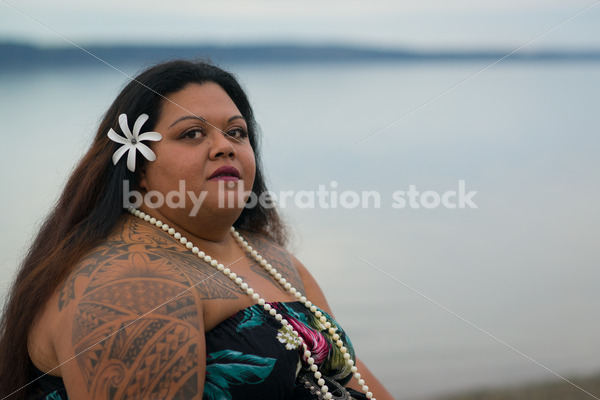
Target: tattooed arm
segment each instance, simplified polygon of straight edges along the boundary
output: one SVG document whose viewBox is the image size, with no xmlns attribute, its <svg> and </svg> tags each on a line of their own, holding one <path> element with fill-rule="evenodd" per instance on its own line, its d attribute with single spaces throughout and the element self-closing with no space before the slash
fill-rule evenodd
<svg viewBox="0 0 600 400">
<path fill-rule="evenodd" d="M 136 239 L 134 230 L 128 230 L 128 237 L 108 242 L 83 261 L 60 290 L 58 305 L 61 331 L 54 335 L 54 346 L 61 365 L 60 369 L 70 399 L 201 399 L 205 375 L 205 350 L 202 305 L 202 300 L 195 289 L 190 289 L 194 283 L 186 273 L 185 263 L 174 263 L 169 254 L 177 256 L 178 250 L 170 249 L 167 241 L 159 250 L 147 235 Z"/>
</svg>

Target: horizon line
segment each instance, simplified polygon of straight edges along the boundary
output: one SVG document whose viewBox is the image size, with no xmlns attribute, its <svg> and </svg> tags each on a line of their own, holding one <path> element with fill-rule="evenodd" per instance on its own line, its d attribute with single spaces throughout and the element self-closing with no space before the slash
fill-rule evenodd
<svg viewBox="0 0 600 400">
<path fill-rule="evenodd" d="M 184 44 L 176 46 L 156 43 L 136 44 L 121 44 L 85 45 L 86 49 L 91 53 L 120 65 L 145 63 L 174 58 L 192 59 L 207 58 L 224 63 L 303 63 L 407 62 L 464 62 L 485 61 L 501 59 L 506 62 L 600 62 L 600 48 L 576 49 L 562 48 L 529 50 L 514 53 L 507 50 L 495 49 L 422 49 L 406 47 L 395 48 L 371 46 L 327 43 L 323 44 L 290 43 L 209 44 L 205 43 L 196 45 Z M 36 69 L 46 67 L 55 67 L 67 65 L 83 67 L 93 66 L 95 60 L 79 48 L 70 46 L 46 47 L 33 44 L 0 39 L 0 70 L 8 70 L 18 68 Z"/>
</svg>

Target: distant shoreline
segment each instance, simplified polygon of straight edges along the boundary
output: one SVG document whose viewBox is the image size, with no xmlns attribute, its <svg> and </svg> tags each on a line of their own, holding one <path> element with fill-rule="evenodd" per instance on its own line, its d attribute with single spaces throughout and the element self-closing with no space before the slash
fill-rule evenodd
<svg viewBox="0 0 600 400">
<path fill-rule="evenodd" d="M 314 46 L 289 44 L 277 45 L 208 45 L 190 46 L 138 45 L 106 46 L 92 45 L 85 47 L 85 51 L 74 46 L 66 47 L 40 47 L 22 43 L 0 42 L 0 70 L 23 69 L 32 69 L 67 66 L 90 67 L 103 63 L 99 59 L 115 65 L 142 64 L 177 58 L 193 59 L 197 58 L 210 59 L 218 63 L 252 63 L 256 64 L 271 63 L 348 63 L 371 62 L 453 62 L 492 61 L 513 62 L 519 61 L 534 62 L 600 62 L 600 49 L 582 50 L 575 51 L 568 50 L 520 51 L 507 56 L 512 50 L 503 51 L 495 50 L 420 51 L 404 49 L 384 49 L 369 47 L 357 47 L 333 45 Z"/>
</svg>

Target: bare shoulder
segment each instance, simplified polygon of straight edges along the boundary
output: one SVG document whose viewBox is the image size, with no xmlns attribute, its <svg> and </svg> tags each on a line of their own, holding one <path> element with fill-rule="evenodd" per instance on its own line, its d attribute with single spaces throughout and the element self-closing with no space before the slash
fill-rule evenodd
<svg viewBox="0 0 600 400">
<path fill-rule="evenodd" d="M 272 264 L 292 285 L 303 293 L 311 302 L 332 315 L 331 310 L 328 304 L 325 296 L 318 283 L 309 271 L 297 258 L 284 248 L 271 240 L 259 235 L 246 232 L 243 232 L 243 235 L 254 249 Z"/>
<path fill-rule="evenodd" d="M 325 311 L 333 317 L 333 314 L 330 307 L 328 303 L 325 295 L 318 282 L 309 271 L 298 259 L 294 257 L 294 261 L 297 270 L 304 285 L 305 289 L 305 294 L 308 299 L 314 304 L 318 307 Z"/>
<path fill-rule="evenodd" d="M 206 269 L 189 266 L 189 257 L 178 248 L 176 243 L 156 229 L 148 228 L 133 219 L 125 219 L 115 233 L 80 262 L 57 293 L 56 300 L 57 315 L 61 330 L 55 333 L 53 341 L 61 367 L 60 372 L 72 398 L 190 398 L 200 397 L 204 379 L 204 336 L 201 293 L 194 285 L 209 273 Z"/>
<path fill-rule="evenodd" d="M 258 234 L 244 231 L 240 233 L 256 251 L 279 272 L 290 283 L 299 290 L 304 291 L 304 283 L 301 276 L 297 260 L 287 249 L 270 239 Z M 262 268 L 256 265 L 255 269 L 257 273 L 268 275 L 268 273 Z"/>
</svg>

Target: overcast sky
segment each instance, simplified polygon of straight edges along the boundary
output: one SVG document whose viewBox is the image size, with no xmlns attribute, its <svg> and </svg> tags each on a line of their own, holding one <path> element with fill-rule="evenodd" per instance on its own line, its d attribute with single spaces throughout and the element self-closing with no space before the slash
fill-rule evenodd
<svg viewBox="0 0 600 400">
<path fill-rule="evenodd" d="M 430 0 L 314 1 L 259 0 L 247 1 L 222 0 L 218 1 L 150 0 L 119 1 L 109 0 L 91 2 L 76 0 L 0 0 L 0 41 L 17 40 L 46 45 L 69 45 L 57 33 L 78 44 L 143 43 L 179 44 L 280 42 L 361 44 L 394 47 L 439 48 L 511 48 L 520 46 L 559 24 L 563 24 L 534 43 L 531 48 L 600 48 L 600 0 Z M 592 6 L 567 22 L 564 22 L 588 6 Z M 56 33 L 31 20 L 45 25 Z"/>
</svg>

